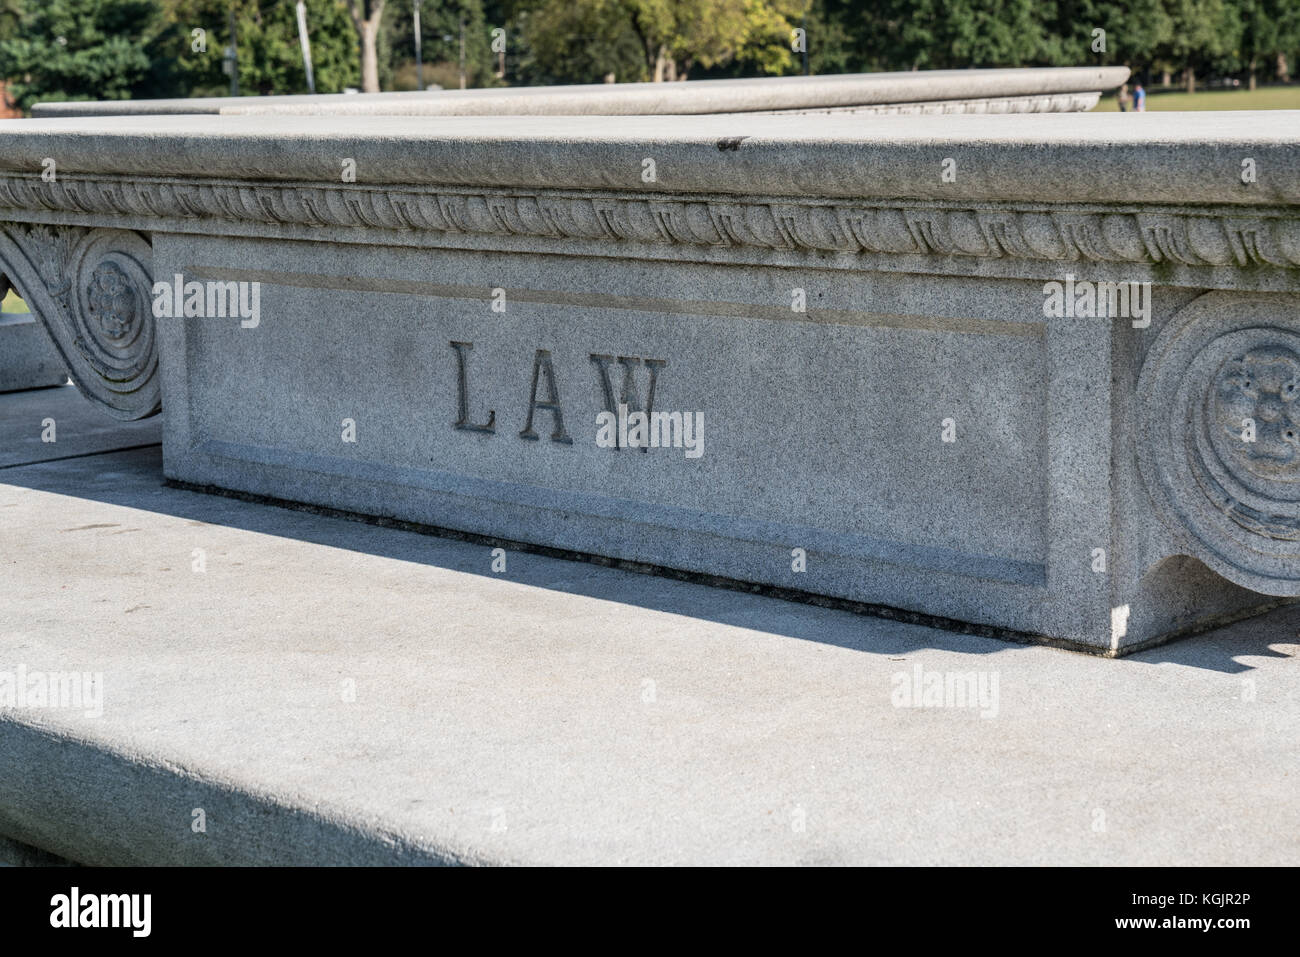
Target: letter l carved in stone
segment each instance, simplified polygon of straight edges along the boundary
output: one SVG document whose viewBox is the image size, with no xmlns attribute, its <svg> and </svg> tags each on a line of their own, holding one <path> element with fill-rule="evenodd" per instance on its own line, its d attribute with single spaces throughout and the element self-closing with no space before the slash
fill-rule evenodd
<svg viewBox="0 0 1300 957">
<path fill-rule="evenodd" d="M 453 341 L 449 343 L 456 353 L 458 377 L 458 417 L 454 425 L 456 429 L 461 430 L 494 434 L 495 410 L 489 410 L 489 418 L 485 424 L 475 424 L 470 421 L 469 404 L 469 393 L 467 379 L 467 364 L 466 353 L 474 348 L 472 343 Z"/>
</svg>

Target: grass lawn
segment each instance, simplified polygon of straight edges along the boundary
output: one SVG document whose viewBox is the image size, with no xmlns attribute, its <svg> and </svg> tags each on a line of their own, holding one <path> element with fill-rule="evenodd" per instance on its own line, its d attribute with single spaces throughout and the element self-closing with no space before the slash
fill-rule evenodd
<svg viewBox="0 0 1300 957">
<path fill-rule="evenodd" d="M 11 290 L 4 298 L 2 304 L 0 304 L 0 312 L 7 313 L 25 313 L 29 311 L 25 303 Z"/>
<path fill-rule="evenodd" d="M 1225 90 L 1207 90 L 1189 94 L 1179 91 L 1163 92 L 1147 90 L 1147 111 L 1187 111 L 1300 109 L 1300 85 L 1289 86 L 1261 87 L 1252 92 L 1244 88 Z M 1107 94 L 1093 111 L 1098 112 L 1114 112 L 1119 111 L 1115 94 Z"/>
</svg>

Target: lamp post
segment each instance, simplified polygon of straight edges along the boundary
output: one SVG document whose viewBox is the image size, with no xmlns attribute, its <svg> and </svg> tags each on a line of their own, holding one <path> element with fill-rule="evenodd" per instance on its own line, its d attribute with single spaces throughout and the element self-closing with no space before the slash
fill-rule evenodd
<svg viewBox="0 0 1300 957">
<path fill-rule="evenodd" d="M 313 70 L 311 58 L 310 45 L 306 21 L 306 10 L 304 0 L 297 0 L 296 11 L 300 43 L 309 93 L 314 94 L 315 90 Z"/>
<path fill-rule="evenodd" d="M 237 56 L 237 41 L 235 12 L 233 6 L 229 11 L 230 44 L 223 51 L 222 71 L 230 76 L 230 92 L 232 97 L 239 95 Z"/>
<path fill-rule="evenodd" d="M 423 76 L 422 45 L 420 11 L 421 11 L 421 0 L 414 0 L 413 7 L 413 17 L 414 43 L 417 73 L 417 90 L 424 90 Z"/>
</svg>

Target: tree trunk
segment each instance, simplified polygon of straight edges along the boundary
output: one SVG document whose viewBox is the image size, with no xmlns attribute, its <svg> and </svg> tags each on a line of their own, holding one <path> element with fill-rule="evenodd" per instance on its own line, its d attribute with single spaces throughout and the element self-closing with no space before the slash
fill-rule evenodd
<svg viewBox="0 0 1300 957">
<path fill-rule="evenodd" d="M 348 0 L 348 10 L 360 43 L 362 84 L 363 91 L 367 93 L 379 93 L 377 42 L 380 23 L 386 0 Z"/>
<path fill-rule="evenodd" d="M 640 42 L 643 53 L 645 65 L 649 74 L 653 77 L 655 66 L 654 47 L 641 26 L 637 16 L 633 13 L 630 17 L 630 26 Z"/>
<path fill-rule="evenodd" d="M 1277 55 L 1276 72 L 1279 82 L 1284 83 L 1289 83 L 1289 69 L 1287 59 L 1285 53 L 1279 52 Z"/>
<path fill-rule="evenodd" d="M 375 93 L 380 92 L 378 74 L 377 47 L 377 30 L 378 24 L 372 21 L 363 21 L 361 39 L 361 62 L 362 84 L 363 91 L 367 93 Z"/>
<path fill-rule="evenodd" d="M 654 64 L 653 78 L 653 82 L 664 82 L 666 77 L 669 62 L 667 54 L 667 49 L 665 45 L 660 45 L 657 51 Z"/>
<path fill-rule="evenodd" d="M 1257 58 L 1252 56 L 1249 63 L 1248 89 L 1253 92 L 1256 88 L 1256 78 Z"/>
<path fill-rule="evenodd" d="M 1185 70 L 1186 92 L 1190 94 L 1195 92 L 1195 73 L 1192 67 L 1187 67 Z"/>
<path fill-rule="evenodd" d="M 1161 82 L 1162 86 L 1167 87 L 1171 84 L 1171 72 L 1167 69 L 1162 70 L 1162 80 Z"/>
</svg>

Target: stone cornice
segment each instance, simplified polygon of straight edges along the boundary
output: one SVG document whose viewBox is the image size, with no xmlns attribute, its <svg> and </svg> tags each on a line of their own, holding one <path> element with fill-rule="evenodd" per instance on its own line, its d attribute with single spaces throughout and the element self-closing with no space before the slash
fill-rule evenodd
<svg viewBox="0 0 1300 957">
<path fill-rule="evenodd" d="M 0 208 L 23 220 L 20 210 L 125 218 L 140 229 L 174 230 L 176 221 L 202 223 L 203 232 L 220 232 L 223 224 L 396 231 L 444 236 L 513 237 L 660 246 L 734 248 L 979 259 L 1290 268 L 1300 266 L 1300 221 L 1289 207 L 1160 207 L 894 202 L 688 195 L 643 192 L 426 188 L 112 177 L 89 179 L 64 177 L 51 184 L 29 176 L 0 176 Z"/>
</svg>

